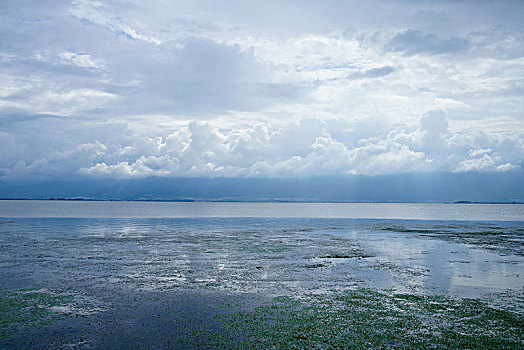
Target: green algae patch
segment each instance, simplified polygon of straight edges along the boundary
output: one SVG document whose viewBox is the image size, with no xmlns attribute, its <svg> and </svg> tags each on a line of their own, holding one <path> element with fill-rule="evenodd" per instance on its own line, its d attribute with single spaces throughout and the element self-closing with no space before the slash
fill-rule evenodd
<svg viewBox="0 0 524 350">
<path fill-rule="evenodd" d="M 251 310 L 234 312 L 225 321 L 226 326 L 237 332 L 241 341 L 237 344 L 224 344 L 225 347 L 255 349 L 282 348 L 315 349 L 350 348 L 359 349 L 380 348 L 409 349 L 413 348 L 466 349 L 486 348 L 509 349 L 521 349 L 524 345 L 524 322 L 523 315 L 492 308 L 482 301 L 438 296 L 396 295 L 364 289 L 349 291 L 337 292 L 327 295 L 313 295 L 299 299 L 288 297 L 276 298 L 270 303 Z"/>
<path fill-rule="evenodd" d="M 50 324 L 58 318 L 58 313 L 52 310 L 53 307 L 63 306 L 73 301 L 73 298 L 68 296 L 54 296 L 49 293 L 36 290 L 29 290 L 9 291 L 0 289 L 0 339 L 4 339 L 21 334 L 26 330 L 41 327 Z"/>
</svg>

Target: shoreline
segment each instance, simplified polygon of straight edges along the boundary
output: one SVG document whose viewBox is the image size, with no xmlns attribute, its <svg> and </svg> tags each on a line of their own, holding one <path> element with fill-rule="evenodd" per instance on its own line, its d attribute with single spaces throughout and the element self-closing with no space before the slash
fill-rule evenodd
<svg viewBox="0 0 524 350">
<path fill-rule="evenodd" d="M 304 200 L 282 199 L 251 199 L 247 200 L 235 199 L 110 199 L 88 198 L 55 198 L 52 197 L 48 198 L 0 198 L 0 201 L 55 201 L 78 202 L 149 202 L 172 203 L 297 203 L 326 204 L 413 204 L 524 204 L 524 202 L 518 201 L 465 201 L 461 200 L 457 201 L 375 201 L 328 200 Z"/>
<path fill-rule="evenodd" d="M 0 340 L 0 347 L 23 348 L 205 348 L 348 348 L 507 348 L 521 348 L 524 341 L 524 307 L 522 296 L 524 285 L 520 277 L 524 254 L 521 243 L 524 226 L 520 223 L 390 221 L 386 220 L 228 219 L 207 218 L 186 221 L 128 220 L 35 220 L 13 219 L 0 223 L 0 304 L 3 308 L 0 333 L 12 335 Z"/>
</svg>

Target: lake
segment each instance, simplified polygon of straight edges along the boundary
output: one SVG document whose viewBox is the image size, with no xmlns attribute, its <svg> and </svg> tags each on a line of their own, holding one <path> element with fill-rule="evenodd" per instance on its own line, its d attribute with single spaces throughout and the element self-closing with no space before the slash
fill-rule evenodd
<svg viewBox="0 0 524 350">
<path fill-rule="evenodd" d="M 524 221 L 524 204 L 446 204 L 424 203 L 275 203 L 253 202 L 147 202 L 125 201 L 60 201 L 0 200 L 0 217 L 66 217 L 89 218 L 172 218 L 195 217 L 263 217 L 295 218 L 299 217 L 310 218 L 352 218 L 438 220 L 483 220 L 506 221 Z"/>
<path fill-rule="evenodd" d="M 62 201 L 0 201 L 0 285 L 11 314 L 20 315 L 5 322 L 0 344 L 9 347 L 149 348 L 163 345 L 172 348 L 259 347 L 272 347 L 283 339 L 282 347 L 317 348 L 341 347 L 350 339 L 363 347 L 417 347 L 428 343 L 438 347 L 521 347 L 524 309 L 524 281 L 522 277 L 524 258 L 524 204 L 294 203 L 130 202 Z M 337 319 L 338 324 L 325 323 L 326 318 Z M 478 332 L 491 333 L 487 338 L 478 337 Z M 391 320 L 400 323 L 389 331 Z M 456 343 L 463 338 L 473 343 Z M 467 316 L 474 309 L 476 317 Z M 437 334 L 449 334 L 449 339 Z"/>
</svg>

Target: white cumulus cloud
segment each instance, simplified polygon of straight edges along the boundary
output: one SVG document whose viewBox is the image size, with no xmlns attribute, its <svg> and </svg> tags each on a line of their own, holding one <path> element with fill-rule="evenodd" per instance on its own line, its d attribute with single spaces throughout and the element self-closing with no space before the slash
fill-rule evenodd
<svg viewBox="0 0 524 350">
<path fill-rule="evenodd" d="M 339 1 L 268 1 L 263 3 L 232 0 L 199 2 L 175 1 L 108 1 L 60 0 L 47 3 L 31 0 L 3 2 L 0 6 L 0 178 L 4 180 L 84 176 L 129 178 L 153 176 L 236 176 L 277 177 L 350 174 L 375 175 L 405 172 L 504 172 L 522 169 L 524 156 L 524 28 L 521 20 L 524 4 L 518 1 L 490 2 L 417 2 L 401 0 Z"/>
</svg>

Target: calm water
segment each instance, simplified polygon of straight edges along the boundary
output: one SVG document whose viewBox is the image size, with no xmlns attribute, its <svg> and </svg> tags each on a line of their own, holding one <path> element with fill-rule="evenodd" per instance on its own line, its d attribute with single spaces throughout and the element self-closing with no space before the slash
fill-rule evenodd
<svg viewBox="0 0 524 350">
<path fill-rule="evenodd" d="M 407 203 L 245 203 L 227 202 L 223 203 L 207 202 L 102 202 L 80 201 L 0 201 L 0 217 L 62 217 L 91 218 L 171 218 L 194 217 L 261 217 L 296 218 L 300 217 L 309 218 L 350 218 L 439 220 L 465 220 L 524 221 L 524 204 L 449 204 Z"/>
<path fill-rule="evenodd" d="M 80 316 L 57 326 L 56 332 L 33 335 L 29 339 L 41 339 L 36 348 L 54 340 L 56 334 L 62 334 L 61 342 L 80 335 L 95 344 L 101 339 L 113 339 L 109 343 L 120 344 L 121 337 L 114 335 L 114 329 L 124 329 L 130 337 L 129 324 L 156 324 L 169 336 L 184 321 L 189 328 L 196 318 L 209 318 L 210 305 L 223 303 L 224 298 L 266 298 L 281 295 L 299 296 L 331 293 L 335 290 L 363 288 L 420 295 L 430 294 L 483 299 L 496 306 L 524 313 L 524 205 L 414 204 L 211 203 L 105 202 L 33 201 L 0 201 L 0 288 L 14 290 L 37 288 L 56 295 L 75 295 L 74 310 L 62 310 Z M 27 344 L 22 337 L 17 344 L 23 349 Z"/>
<path fill-rule="evenodd" d="M 40 286 L 77 285 L 84 279 L 90 284 L 95 280 L 107 290 L 118 287 L 141 289 L 200 288 L 214 290 L 271 294 L 317 292 L 330 288 L 365 287 L 422 293 L 440 293 L 475 297 L 506 290 L 522 292 L 524 281 L 521 275 L 524 252 L 524 205 L 437 204 L 227 203 L 18 201 L 0 201 L 0 267 L 0 282 L 6 285 L 22 287 Z"/>
</svg>

